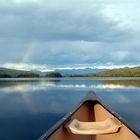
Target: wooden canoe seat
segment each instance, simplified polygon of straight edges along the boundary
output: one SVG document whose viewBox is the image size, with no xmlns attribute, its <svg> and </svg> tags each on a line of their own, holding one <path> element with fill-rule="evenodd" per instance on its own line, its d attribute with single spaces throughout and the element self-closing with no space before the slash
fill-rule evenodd
<svg viewBox="0 0 140 140">
<path fill-rule="evenodd" d="M 119 122 L 114 118 L 109 118 L 104 121 L 96 122 L 81 122 L 76 119 L 71 120 L 67 125 L 68 126 L 66 126 L 69 131 L 75 134 L 88 135 L 92 135 L 105 134 L 116 133 L 121 126 L 122 126 L 120 122 Z"/>
</svg>

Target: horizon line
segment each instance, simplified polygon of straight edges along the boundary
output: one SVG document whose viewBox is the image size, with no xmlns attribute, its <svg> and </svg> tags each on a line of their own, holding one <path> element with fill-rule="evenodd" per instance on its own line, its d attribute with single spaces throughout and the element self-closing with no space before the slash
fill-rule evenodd
<svg viewBox="0 0 140 140">
<path fill-rule="evenodd" d="M 1 64 L 2 68 L 14 69 L 18 70 L 22 70 L 31 71 L 36 70 L 42 72 L 52 72 L 58 70 L 78 70 L 93 69 L 93 70 L 96 69 L 106 69 L 110 70 L 112 69 L 127 68 L 125 67 L 131 68 L 140 66 L 140 64 L 132 65 L 132 64 L 116 65 L 111 64 L 105 65 L 89 64 L 82 64 L 66 65 L 52 65 L 40 64 L 24 63 L 16 64 L 18 63 L 4 63 L 6 64 Z"/>
</svg>

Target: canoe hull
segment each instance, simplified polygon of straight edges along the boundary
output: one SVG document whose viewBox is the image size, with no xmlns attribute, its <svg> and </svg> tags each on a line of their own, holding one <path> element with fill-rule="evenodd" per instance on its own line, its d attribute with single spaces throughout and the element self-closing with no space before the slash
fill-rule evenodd
<svg viewBox="0 0 140 140">
<path fill-rule="evenodd" d="M 78 140 L 76 139 L 83 140 L 139 140 L 139 135 L 131 128 L 119 117 L 115 114 L 105 107 L 98 97 L 93 93 L 89 93 L 84 99 L 76 108 L 73 113 L 70 113 L 66 116 L 51 129 L 40 138 L 39 140 Z M 94 122 L 103 121 L 114 116 L 118 121 L 122 122 L 122 126 L 118 132 L 113 134 L 95 135 L 79 135 L 73 134 L 68 131 L 65 126 L 69 120 L 77 118 L 76 119 L 82 122 Z"/>
</svg>

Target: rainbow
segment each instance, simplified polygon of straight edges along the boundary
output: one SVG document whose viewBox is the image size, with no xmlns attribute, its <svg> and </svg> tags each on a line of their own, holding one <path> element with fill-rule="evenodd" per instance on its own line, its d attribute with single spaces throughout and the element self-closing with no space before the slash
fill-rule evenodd
<svg viewBox="0 0 140 140">
<path fill-rule="evenodd" d="M 31 51 L 32 52 L 35 45 L 35 42 L 33 41 L 29 43 L 25 49 L 21 58 L 19 62 L 19 64 L 26 63 L 28 63 L 29 56 L 31 55 Z"/>
<path fill-rule="evenodd" d="M 31 56 L 31 52 L 32 53 L 35 46 L 35 42 L 33 41 L 32 41 L 28 43 L 26 48 L 24 49 L 23 54 L 22 54 L 20 59 L 18 63 L 16 65 L 17 68 L 21 68 L 22 67 L 22 63 L 23 64 L 29 63 L 29 57 Z"/>
</svg>

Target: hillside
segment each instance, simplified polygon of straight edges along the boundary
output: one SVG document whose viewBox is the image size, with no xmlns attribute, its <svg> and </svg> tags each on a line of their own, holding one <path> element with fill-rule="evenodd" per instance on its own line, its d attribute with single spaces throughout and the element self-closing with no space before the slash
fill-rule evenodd
<svg viewBox="0 0 140 140">
<path fill-rule="evenodd" d="M 109 70 L 96 73 L 82 74 L 63 74 L 59 73 L 61 76 L 60 77 L 88 77 L 140 77 L 140 65 L 139 67 L 129 68 L 125 68 Z M 46 75 L 42 73 L 42 74 L 36 72 L 26 71 L 10 69 L 4 68 L 0 68 L 0 78 L 14 78 L 31 77 L 58 77 L 60 76 L 54 74 L 59 72 L 54 72 L 53 74 L 49 73 L 48 76 L 46 73 Z"/>
<path fill-rule="evenodd" d="M 69 77 L 140 77 L 140 65 L 139 67 L 129 68 L 125 68 L 117 69 L 109 70 L 97 73 L 89 74 L 81 74 L 83 75 L 79 74 L 68 74 L 64 76 Z"/>
<path fill-rule="evenodd" d="M 28 71 L 17 70 L 4 68 L 0 68 L 0 78 L 9 78 L 22 77 L 39 77 L 41 76 L 37 73 Z"/>
<path fill-rule="evenodd" d="M 101 77 L 140 77 L 140 65 L 139 67 L 129 68 L 127 68 L 115 69 L 103 72 L 102 72 L 95 74 L 94 75 L 94 76 Z"/>
</svg>

